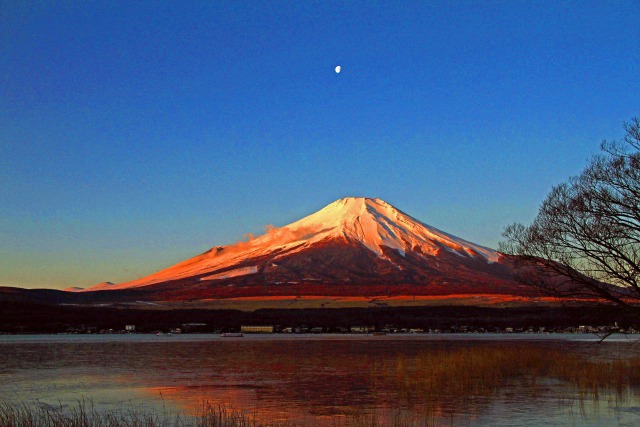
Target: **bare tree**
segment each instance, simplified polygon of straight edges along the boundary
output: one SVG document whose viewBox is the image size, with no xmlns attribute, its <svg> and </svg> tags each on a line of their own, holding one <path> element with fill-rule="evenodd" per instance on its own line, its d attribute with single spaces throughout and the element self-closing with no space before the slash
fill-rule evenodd
<svg viewBox="0 0 640 427">
<path fill-rule="evenodd" d="M 500 243 L 500 251 L 510 255 L 520 265 L 520 280 L 556 295 L 566 297 L 595 297 L 629 307 L 640 308 L 640 247 L 640 120 L 636 118 L 625 125 L 626 134 L 622 142 L 602 142 L 602 154 L 593 158 L 581 174 L 553 188 L 542 205 L 534 221 L 528 226 L 516 223 L 507 227 L 503 233 L 506 240 Z"/>
</svg>

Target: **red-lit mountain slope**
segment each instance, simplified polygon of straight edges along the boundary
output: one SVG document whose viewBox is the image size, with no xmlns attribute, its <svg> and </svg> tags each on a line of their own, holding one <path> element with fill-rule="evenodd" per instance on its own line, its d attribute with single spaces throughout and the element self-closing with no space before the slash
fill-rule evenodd
<svg viewBox="0 0 640 427">
<path fill-rule="evenodd" d="M 169 299 L 192 299 L 243 296 L 296 295 L 334 295 L 351 296 L 374 295 L 435 295 L 469 293 L 490 293 L 521 294 L 527 291 L 513 281 L 511 272 L 498 252 L 464 240 L 422 223 L 380 199 L 358 198 L 343 198 L 332 203 L 315 213 L 284 227 L 272 229 L 265 234 L 247 242 L 218 247 L 143 278 L 120 284 L 100 284 L 83 291 L 144 289 L 145 294 L 160 294 Z"/>
</svg>

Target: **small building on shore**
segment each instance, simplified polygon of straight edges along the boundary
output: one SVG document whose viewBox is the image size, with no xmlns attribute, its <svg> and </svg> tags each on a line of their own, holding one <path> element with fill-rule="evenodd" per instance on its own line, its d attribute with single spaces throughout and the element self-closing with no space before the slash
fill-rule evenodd
<svg viewBox="0 0 640 427">
<path fill-rule="evenodd" d="M 376 331 L 374 326 L 351 326 L 350 330 L 352 334 L 353 333 L 368 333 Z"/>
<path fill-rule="evenodd" d="M 269 334 L 274 333 L 274 326 L 272 325 L 242 325 L 241 328 L 241 333 L 262 333 Z"/>
</svg>

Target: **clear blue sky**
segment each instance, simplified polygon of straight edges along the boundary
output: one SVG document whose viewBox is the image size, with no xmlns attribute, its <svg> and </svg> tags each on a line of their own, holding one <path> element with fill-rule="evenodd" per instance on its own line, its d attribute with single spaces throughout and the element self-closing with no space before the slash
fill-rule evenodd
<svg viewBox="0 0 640 427">
<path fill-rule="evenodd" d="M 550 187 L 579 172 L 603 140 L 621 138 L 623 123 L 640 113 L 640 3 L 636 1 L 420 1 L 416 2 L 240 1 L 205 2 L 145 1 L 0 1 L 0 284 L 27 287 L 88 286 L 105 280 L 119 282 L 140 277 L 217 245 L 233 243 L 248 233 L 260 234 L 266 224 L 282 226 L 345 196 L 379 197 L 424 222 L 471 241 L 495 248 L 507 223 L 531 221 Z"/>
</svg>

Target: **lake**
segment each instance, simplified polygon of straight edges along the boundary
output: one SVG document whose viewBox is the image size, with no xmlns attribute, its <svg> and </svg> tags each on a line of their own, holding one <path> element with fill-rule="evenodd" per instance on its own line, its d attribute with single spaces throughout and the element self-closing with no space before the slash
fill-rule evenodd
<svg viewBox="0 0 640 427">
<path fill-rule="evenodd" d="M 446 425 L 501 426 L 544 425 L 570 426 L 577 425 L 640 425 L 640 347 L 635 336 L 612 336 L 599 345 L 596 336 L 585 334 L 525 334 L 353 335 L 248 335 L 241 338 L 223 338 L 217 335 L 189 334 L 166 336 L 133 334 L 129 335 L 42 335 L 0 336 L 0 400 L 66 407 L 84 399 L 99 409 L 143 408 L 197 414 L 203 401 L 247 411 L 263 422 L 285 421 L 302 425 L 347 425 L 362 417 L 376 420 L 380 426 L 400 419 L 411 425 Z"/>
</svg>

